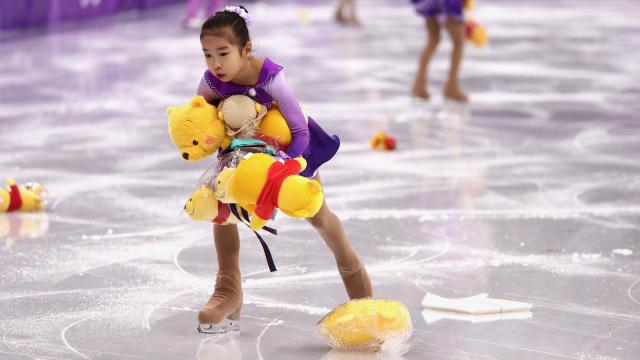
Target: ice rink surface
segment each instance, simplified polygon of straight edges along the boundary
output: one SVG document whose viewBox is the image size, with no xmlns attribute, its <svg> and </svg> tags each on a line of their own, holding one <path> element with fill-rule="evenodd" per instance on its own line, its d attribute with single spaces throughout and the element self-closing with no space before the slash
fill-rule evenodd
<svg viewBox="0 0 640 360">
<path fill-rule="evenodd" d="M 339 27 L 332 20 L 332 3 L 312 2 L 302 5 L 280 1 L 247 4 L 256 24 L 251 29 L 258 56 L 266 56 L 283 65 L 298 98 L 328 132 L 340 135 L 343 144 L 336 158 L 320 170 L 328 204 L 344 222 L 350 238 L 368 268 L 376 297 L 397 299 L 409 306 L 415 328 L 410 351 L 402 356 L 349 354 L 332 351 L 312 331 L 318 319 L 347 298 L 330 252 L 307 222 L 280 217 L 275 224 L 281 235 L 267 237 L 279 271 L 270 275 L 257 239 L 243 228 L 241 256 L 244 296 L 240 333 L 233 336 L 206 336 L 196 332 L 196 314 L 212 291 L 217 268 L 210 224 L 191 222 L 181 208 L 212 158 L 192 165 L 183 161 L 167 135 L 165 108 L 186 102 L 194 92 L 205 67 L 196 32 L 180 28 L 183 6 L 172 6 L 137 15 L 129 14 L 68 26 L 51 33 L 9 34 L 0 45 L 0 176 L 44 183 L 50 194 L 49 211 L 38 214 L 0 214 L 0 359 L 271 359 L 275 360 L 436 359 L 570 359 L 591 360 L 638 359 L 640 352 L 640 70 L 640 5 L 635 1 L 479 1 L 474 15 L 488 30 L 491 45 L 483 50 L 467 46 L 462 71 L 463 86 L 473 100 L 467 108 L 442 102 L 441 92 L 451 46 L 445 35 L 430 70 L 432 103 L 411 103 L 408 95 L 425 35 L 424 26 L 407 1 L 359 1 L 363 28 Z M 427 292 L 456 298 L 483 293 L 496 297 L 534 303 L 533 311 L 520 319 L 451 318 L 425 311 L 420 302 Z M 395 152 L 372 152 L 367 141 L 379 129 L 397 136 L 398 148 Z"/>
</svg>

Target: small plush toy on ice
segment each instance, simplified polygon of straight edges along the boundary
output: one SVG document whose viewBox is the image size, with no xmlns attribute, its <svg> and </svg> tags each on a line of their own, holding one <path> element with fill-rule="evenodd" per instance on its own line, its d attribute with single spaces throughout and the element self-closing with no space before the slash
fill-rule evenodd
<svg viewBox="0 0 640 360">
<path fill-rule="evenodd" d="M 384 349 L 402 351 L 412 333 L 412 325 L 411 318 L 408 308 L 398 301 L 385 299 L 364 298 L 350 301 L 337 307 L 321 319 L 316 326 L 316 333 L 330 346 L 335 349 L 349 351 L 369 351 L 376 352 Z"/>
<path fill-rule="evenodd" d="M 35 183 L 27 183 L 23 185 L 17 185 L 13 179 L 7 179 L 7 187 L 3 189 L 0 189 L 0 212 L 25 211 L 36 211 L 43 210 L 47 198 L 47 194 L 42 185 Z"/>
<path fill-rule="evenodd" d="M 375 133 L 370 142 L 371 148 L 374 150 L 385 150 L 390 151 L 395 150 L 396 146 L 396 142 L 395 138 L 384 132 L 380 131 Z"/>
</svg>

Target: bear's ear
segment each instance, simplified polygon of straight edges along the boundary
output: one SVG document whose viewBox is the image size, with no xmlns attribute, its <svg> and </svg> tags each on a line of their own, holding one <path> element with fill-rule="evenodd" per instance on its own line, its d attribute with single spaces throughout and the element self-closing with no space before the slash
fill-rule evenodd
<svg viewBox="0 0 640 360">
<path fill-rule="evenodd" d="M 176 111 L 176 108 L 174 107 L 170 107 L 166 109 L 167 115 L 170 116 Z"/>
<path fill-rule="evenodd" d="M 299 157 L 292 159 L 298 161 L 301 167 L 301 171 L 305 169 L 307 165 L 307 164 L 306 160 L 302 157 Z"/>
<path fill-rule="evenodd" d="M 232 140 L 232 138 L 228 136 L 225 136 L 225 137 L 221 143 L 220 146 L 220 148 L 224 149 L 228 148 L 231 144 Z"/>
<path fill-rule="evenodd" d="M 256 112 L 259 114 L 260 113 L 262 109 L 262 105 L 260 103 L 256 103 L 255 106 Z"/>
<path fill-rule="evenodd" d="M 190 104 L 194 107 L 204 107 L 207 103 L 204 97 L 199 95 L 198 96 L 194 96 L 191 100 Z"/>
<path fill-rule="evenodd" d="M 223 121 L 224 121 L 224 115 L 222 111 L 218 111 L 218 113 L 217 114 L 219 119 Z"/>
<path fill-rule="evenodd" d="M 314 180 L 311 180 L 308 182 L 308 186 L 310 190 L 313 194 L 321 193 L 322 191 L 322 187 L 318 181 Z"/>
</svg>

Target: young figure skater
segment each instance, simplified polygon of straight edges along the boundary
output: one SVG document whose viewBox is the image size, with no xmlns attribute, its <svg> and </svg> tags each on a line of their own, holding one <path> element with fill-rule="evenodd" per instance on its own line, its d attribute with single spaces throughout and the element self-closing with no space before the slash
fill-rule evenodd
<svg viewBox="0 0 640 360">
<path fill-rule="evenodd" d="M 252 45 L 247 26 L 250 19 L 244 6 L 228 7 L 208 18 L 202 26 L 200 40 L 208 69 L 201 80 L 197 93 L 212 103 L 236 94 L 248 95 L 270 108 L 274 99 L 291 130 L 292 140 L 285 155 L 292 158 L 303 156 L 307 162 L 307 167 L 300 175 L 320 180 L 317 169 L 334 156 L 339 147 L 339 138 L 328 135 L 310 116 L 307 123 L 299 105 L 288 84 L 281 66 L 266 58 L 256 58 L 252 56 Z M 213 225 L 213 232 L 218 264 L 218 271 L 213 295 L 197 316 L 201 324 L 219 324 L 225 319 L 238 320 L 242 302 L 241 277 L 239 263 L 240 240 L 237 225 Z M 334 255 L 340 274 L 349 297 L 353 299 L 373 296 L 371 285 L 366 269 L 351 246 L 340 219 L 324 204 L 313 218 L 307 219 L 324 240 Z"/>
<path fill-rule="evenodd" d="M 197 16 L 203 4 L 203 1 L 207 2 L 206 3 L 206 7 L 205 14 L 207 17 L 211 15 L 222 7 L 224 0 L 194 0 L 189 0 L 187 4 L 185 15 L 183 22 L 184 26 L 190 28 L 199 28 L 201 25 L 201 18 Z"/>
<path fill-rule="evenodd" d="M 461 102 L 467 102 L 469 97 L 460 89 L 459 82 L 459 70 L 463 55 L 463 49 L 465 40 L 464 27 L 463 0 L 411 0 L 419 14 L 425 17 L 428 36 L 428 41 L 420 56 L 418 69 L 414 83 L 412 95 L 423 100 L 427 100 L 431 97 L 427 90 L 428 76 L 428 68 L 429 62 L 440 40 L 440 32 L 441 26 L 439 20 L 440 15 L 444 16 L 444 26 L 449 34 L 453 45 L 450 68 L 448 76 L 443 92 L 444 98 Z"/>
<path fill-rule="evenodd" d="M 356 0 L 339 0 L 338 6 L 336 7 L 335 20 L 339 23 L 343 25 L 354 26 L 359 26 L 361 25 L 360 21 L 357 16 L 356 11 Z M 348 15 L 346 14 L 348 10 Z"/>
</svg>

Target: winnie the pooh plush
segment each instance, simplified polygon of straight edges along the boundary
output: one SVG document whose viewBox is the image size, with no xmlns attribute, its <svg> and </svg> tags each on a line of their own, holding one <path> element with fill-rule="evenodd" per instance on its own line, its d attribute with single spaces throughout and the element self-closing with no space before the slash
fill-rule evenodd
<svg viewBox="0 0 640 360">
<path fill-rule="evenodd" d="M 288 216 L 300 218 L 305 217 L 312 217 L 319 211 L 324 199 L 321 184 L 317 181 L 297 175 L 306 167 L 306 162 L 302 157 L 281 162 L 266 154 L 256 153 L 241 161 L 235 169 L 229 168 L 225 174 L 228 185 L 226 191 L 241 207 L 253 214 L 250 223 L 251 228 L 256 231 L 262 228 L 272 216 L 275 209 L 279 209 Z"/>
<path fill-rule="evenodd" d="M 225 167 L 217 176 L 215 180 L 215 195 L 217 199 L 221 202 L 229 204 L 230 203 L 235 203 L 236 201 L 228 190 L 230 182 L 235 171 L 234 168 Z"/>
<path fill-rule="evenodd" d="M 194 162 L 212 154 L 220 148 L 225 148 L 230 144 L 231 139 L 225 132 L 225 126 L 223 121 L 218 118 L 216 108 L 206 102 L 205 98 L 201 96 L 194 96 L 188 103 L 177 107 L 171 107 L 166 110 L 169 117 L 168 126 L 170 135 L 172 140 L 181 153 L 182 158 L 190 162 Z"/>
<path fill-rule="evenodd" d="M 18 186 L 13 179 L 7 179 L 7 187 L 3 189 L 0 189 L 0 212 L 23 211 L 38 211 L 44 209 L 44 203 L 46 200 L 46 193 L 41 185 L 37 183 L 29 183 Z"/>
<path fill-rule="evenodd" d="M 194 191 L 185 205 L 184 210 L 193 220 L 200 221 L 209 221 L 218 224 L 237 224 L 240 222 L 236 217 L 232 215 L 228 204 L 220 202 L 216 199 L 214 191 L 205 185 L 203 185 Z"/>
</svg>

